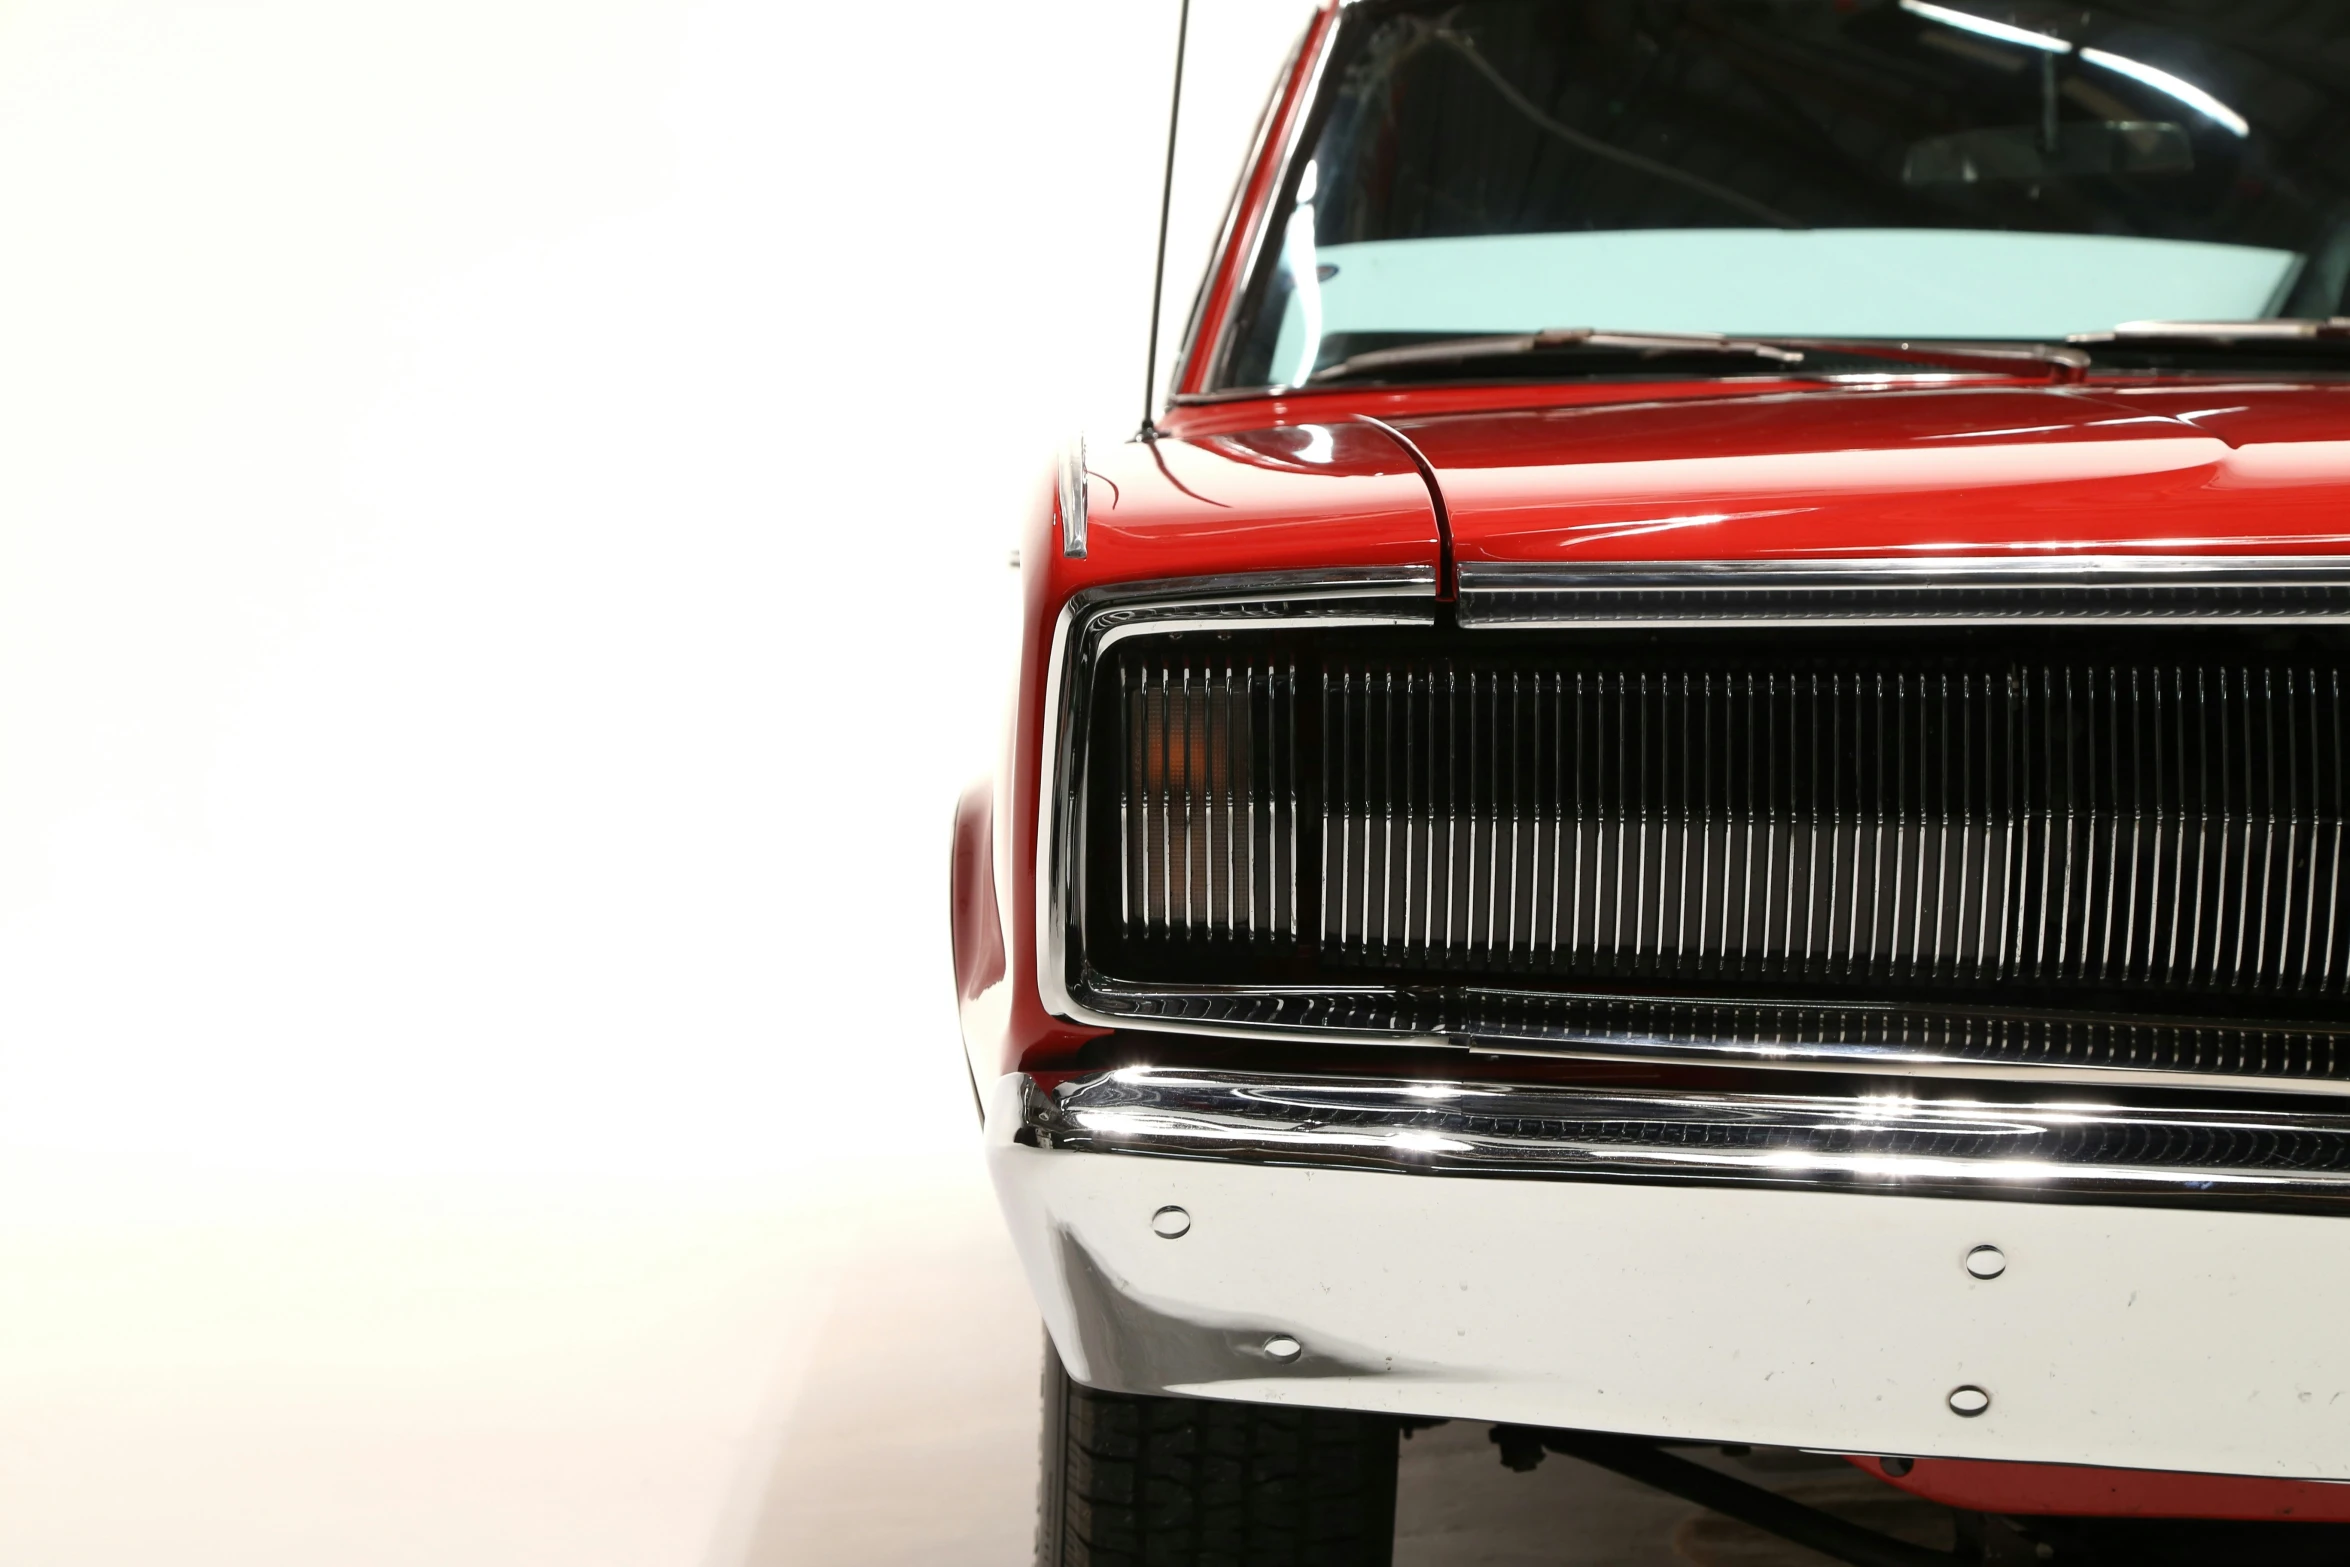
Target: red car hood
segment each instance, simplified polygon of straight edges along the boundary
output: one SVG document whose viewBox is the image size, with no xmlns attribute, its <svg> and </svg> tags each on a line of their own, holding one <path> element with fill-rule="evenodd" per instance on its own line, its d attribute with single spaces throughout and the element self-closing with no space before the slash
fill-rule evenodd
<svg viewBox="0 0 2350 1567">
<path fill-rule="evenodd" d="M 2350 550 L 2350 387 L 2261 384 L 2115 388 L 2094 386 L 1814 390 L 1550 408 L 1387 416 L 1429 459 L 1445 502 L 1456 556 L 1460 561 L 1651 560 L 2042 551 L 2331 552 Z"/>
</svg>

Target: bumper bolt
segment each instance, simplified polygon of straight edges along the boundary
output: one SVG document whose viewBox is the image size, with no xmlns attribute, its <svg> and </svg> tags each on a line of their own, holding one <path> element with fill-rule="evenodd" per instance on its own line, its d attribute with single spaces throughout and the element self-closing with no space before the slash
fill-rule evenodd
<svg viewBox="0 0 2350 1567">
<path fill-rule="evenodd" d="M 2002 1251 L 1997 1246 L 1985 1244 L 1975 1247 L 1966 1255 L 1965 1264 L 1967 1272 L 1973 1277 L 1980 1280 L 1994 1279 L 2002 1275 L 2006 1266 L 2006 1260 Z"/>
<path fill-rule="evenodd" d="M 1964 1418 L 1971 1418 L 1981 1415 L 1989 1408 L 1991 1400 L 1989 1394 L 1978 1386 L 1963 1385 L 1951 1391 L 1947 1401 L 1952 1412 Z"/>
<path fill-rule="evenodd" d="M 1178 1206 L 1168 1205 L 1157 1209 L 1151 1220 L 1151 1228 L 1156 1235 L 1170 1240 L 1180 1238 L 1188 1233 L 1192 1221 L 1186 1210 Z"/>
<path fill-rule="evenodd" d="M 1296 1338 L 1285 1335 L 1274 1335 L 1266 1339 L 1261 1347 L 1268 1358 L 1284 1364 L 1296 1361 L 1302 1353 L 1302 1346 Z"/>
</svg>

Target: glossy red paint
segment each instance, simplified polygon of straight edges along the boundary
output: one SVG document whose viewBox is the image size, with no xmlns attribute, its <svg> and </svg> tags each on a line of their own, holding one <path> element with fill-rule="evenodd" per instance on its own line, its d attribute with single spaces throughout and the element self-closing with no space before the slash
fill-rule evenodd
<svg viewBox="0 0 2350 1567">
<path fill-rule="evenodd" d="M 1003 981 L 1007 969 L 992 851 L 994 830 L 992 781 L 982 780 L 968 787 L 957 803 L 950 857 L 950 931 L 959 1002 L 975 1000 Z"/>
<path fill-rule="evenodd" d="M 1919 1458 L 1905 1475 L 1888 1473 L 1881 1458 L 1851 1458 L 1864 1471 L 1926 1500 L 1962 1510 L 2014 1516 L 2077 1516 L 2350 1522 L 2350 1484 L 2069 1466 Z"/>
<path fill-rule="evenodd" d="M 982 1082 L 1010 1070 L 1050 1066 L 1102 1031 L 1057 1020 L 1044 1011 L 1037 985 L 1034 886 L 1040 762 L 1045 736 L 1045 691 L 1053 640 L 1063 608 L 1074 593 L 1107 584 L 1339 566 L 1435 566 L 1438 532 L 1429 490 L 1405 449 L 1367 423 L 1307 424 L 1098 448 L 1089 453 L 1088 551 L 1083 559 L 1066 558 L 1049 482 L 1039 486 L 1023 545 L 1024 641 L 1015 736 L 1008 776 L 998 780 L 995 798 L 1011 806 L 995 813 L 998 907 L 1009 964 L 1004 978 L 965 999 L 966 1046 Z"/>
<path fill-rule="evenodd" d="M 1722 394 L 1567 406 L 1408 415 L 1390 420 L 1428 457 L 1441 483 L 1459 560 L 1512 562 L 2149 551 L 2168 553 L 2342 552 L 2350 540 L 2350 386 L 2167 387 L 2006 384 Z"/>
</svg>

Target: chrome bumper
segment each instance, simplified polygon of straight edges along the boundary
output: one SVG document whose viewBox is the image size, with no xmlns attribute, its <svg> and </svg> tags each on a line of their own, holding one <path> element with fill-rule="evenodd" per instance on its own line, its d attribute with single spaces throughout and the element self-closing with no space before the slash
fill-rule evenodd
<svg viewBox="0 0 2350 1567">
<path fill-rule="evenodd" d="M 1051 1330 L 1074 1376 L 1101 1387 L 1869 1452 L 2350 1480 L 2350 1118 L 1944 1102 L 1494 1088 L 1133 1069 L 1042 1092 L 1017 1074 L 998 1081 L 989 1108 L 990 1157 L 1000 1196 Z M 1959 1414 L 1952 1394 L 1981 1388 L 1989 1408 Z"/>
</svg>

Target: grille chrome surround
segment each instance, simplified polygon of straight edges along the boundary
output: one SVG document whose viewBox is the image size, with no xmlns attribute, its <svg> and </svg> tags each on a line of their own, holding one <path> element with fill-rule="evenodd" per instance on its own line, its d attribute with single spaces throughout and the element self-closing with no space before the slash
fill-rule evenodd
<svg viewBox="0 0 2350 1567">
<path fill-rule="evenodd" d="M 1647 626 L 1696 623 L 1758 625 L 2088 623 L 2132 619 L 2191 625 L 2282 619 L 2309 624 L 2350 624 L 2350 557 L 2110 556 L 1823 559 L 1802 561 L 1592 562 L 1569 565 L 1462 562 L 1458 568 L 1460 625 L 1484 628 Z"/>
<path fill-rule="evenodd" d="M 1559 989 L 1531 990 L 1499 971 L 1456 973 L 1439 995 L 1379 972 L 1379 943 L 1365 938 L 1395 933 L 1393 918 L 1419 919 L 1425 930 L 1434 879 L 1420 882 L 1422 903 L 1412 904 L 1409 892 L 1391 914 L 1394 880 L 1383 869 L 1408 858 L 1387 846 L 1407 818 L 1366 810 L 1349 822 L 1343 802 L 1327 822 L 1319 806 L 1303 813 L 1307 833 L 1326 833 L 1318 898 L 1311 877 L 1303 899 L 1317 926 L 1350 940 L 1357 961 L 1349 973 L 1330 972 L 1310 983 L 1218 983 L 1204 968 L 1197 982 L 1140 981 L 1095 969 L 1087 961 L 1081 868 L 1086 719 L 1095 677 L 1115 680 L 1110 653 L 1127 636 L 1171 630 L 1434 624 L 1433 606 L 1397 600 L 1434 595 L 1427 577 L 1282 585 L 1247 580 L 1226 584 L 1166 583 L 1070 607 L 1056 641 L 1050 685 L 1062 720 L 1049 758 L 1039 859 L 1040 962 L 1048 1007 L 1064 1016 L 1101 1025 L 1304 1040 L 1345 1038 L 1391 1044 L 1478 1044 L 1485 1048 L 1590 1057 L 1721 1060 L 1848 1071 L 1935 1071 L 1954 1076 L 2113 1083 L 2121 1079 L 2349 1094 L 2350 1031 L 2332 1013 L 2300 1020 L 2213 1014 L 2190 1017 L 2143 1015 L 2158 998 L 2133 998 L 2138 1004 L 2074 1009 L 2021 998 L 2015 1007 L 1950 1004 L 1948 998 L 1924 993 L 1853 1000 L 1807 994 L 1739 993 L 1735 972 L 1703 997 L 1672 993 L 1671 975 L 1589 970 L 1540 974 Z M 2047 562 L 1995 563 L 1986 573 L 1978 562 L 1870 562 L 1806 565 L 1814 581 L 1791 586 L 1783 570 L 1744 567 L 1726 573 L 1744 580 L 1770 580 L 1769 594 L 1820 592 L 1883 568 L 1899 580 L 1907 601 L 1988 590 L 2103 594 L 2104 609 L 2092 615 L 2075 605 L 2045 619 L 2011 611 L 1987 618 L 1995 623 L 2175 622 L 2178 617 L 2145 613 L 2148 576 L 2174 594 L 2202 601 L 2194 616 L 2197 625 L 2272 619 L 2300 624 L 2350 623 L 2350 613 L 2313 609 L 2314 600 L 2350 604 L 2350 564 L 2327 560 L 2090 563 L 2080 572 L 2052 569 Z M 1988 871 L 1989 847 L 1979 823 L 1970 838 L 1939 820 L 1845 821 L 1825 836 L 1780 835 L 1772 860 L 1784 860 L 1792 842 L 1796 865 L 1810 864 L 1804 842 L 1836 847 L 1843 883 L 1830 885 L 1827 914 L 1782 912 L 1767 954 L 1777 959 L 1849 957 L 1854 944 L 1830 942 L 1806 952 L 1806 938 L 1875 906 L 1881 896 L 1873 869 L 1856 892 L 1849 853 L 1859 848 L 1858 832 L 1875 832 L 1888 845 L 1884 887 L 1925 874 L 1961 889 L 1924 907 L 1959 910 L 1956 929 L 2007 907 L 2008 854 Z M 2233 856 L 2225 867 L 2231 886 L 2265 868 L 2272 892 L 2258 905 L 2274 909 L 2274 885 L 2300 889 L 2286 898 L 2289 928 L 2250 966 L 2272 989 L 2293 982 L 2279 953 L 2306 945 L 2319 957 L 2302 976 L 2316 972 L 2329 994 L 2350 984 L 2350 960 L 2324 967 L 2338 940 L 2350 940 L 2350 923 L 2326 938 L 2321 898 L 2331 908 L 2333 884 L 2322 876 L 2344 833 L 2339 771 L 2293 820 L 2229 818 Z M 2084 903 L 2086 892 L 2046 900 L 2100 930 L 2112 924 L 2124 972 L 2149 970 L 2148 954 L 2162 944 L 2153 928 L 2180 883 L 2168 870 L 2164 886 L 2133 886 L 2128 898 L 2116 898 L 2113 920 Z M 1532 851 L 1524 829 L 1540 825 L 1548 846 L 1606 834 L 1609 822 L 1561 834 L 1558 814 L 1520 822 L 1521 843 L 1501 875 L 1471 885 L 1503 915 L 1481 929 L 1510 931 L 1514 920 L 1535 915 L 1529 894 L 1514 891 L 1505 914 L 1493 890 Z M 1954 964 L 1960 956 L 2016 953 L 2016 932 L 2001 940 L 1987 930 L 1971 947 L 1948 934 L 1902 933 L 1900 953 Z M 1460 623 L 1466 629 L 1522 630 L 1526 622 L 1495 620 L 1486 613 L 1495 600 L 1472 601 L 1493 579 L 1464 566 Z M 1899 614 L 1801 619 L 1802 625 L 1954 624 L 1954 619 L 1896 604 Z M 2337 701 L 2338 687 L 2303 664 L 2286 671 L 2303 706 Z M 1700 614 L 1628 621 L 1567 618 L 1542 623 L 1591 630 L 1595 625 L 1656 625 L 1679 631 L 1711 623 Z M 1241 865 L 1219 883 L 1228 913 L 1248 892 L 1265 893 L 1268 880 Z M 1752 822 L 1721 821 L 1688 841 L 1702 858 L 1706 848 L 1731 849 L 1730 832 L 1752 832 Z M 1195 842 L 1219 854 L 1256 846 L 1258 837 L 1216 825 Z M 2141 852 L 2150 818 L 2098 817 L 2099 830 L 2126 847 L 2132 823 L 2138 827 Z M 1651 845 L 1626 859 L 1661 876 L 1672 850 Z M 1234 920 L 1217 915 L 1228 942 L 1258 934 L 1243 906 Z M 1685 823 L 1632 814 L 1615 826 L 1682 832 Z M 1586 884 L 1568 904 L 1596 921 L 1596 894 Z M 1634 899 L 1635 925 L 1654 934 L 1659 913 Z M 1223 795 L 1225 812 L 1248 816 L 1252 798 L 1245 793 Z M 2247 920 L 2245 953 L 2261 953 L 2259 922 Z M 1165 864 L 1158 871 L 1161 887 L 1194 888 L 1196 872 L 1169 883 Z M 1750 979 L 1802 980 L 1802 964 Z M 1320 693 L 1302 670 L 1297 695 L 1308 704 Z M 1794 895 L 1774 871 L 1772 897 L 1782 906 Z M 1342 706 L 1352 671 L 1337 669 L 1334 685 Z M 2274 829 L 2263 858 L 2244 852 Z M 2177 812 L 2162 818 L 2176 851 Z M 1379 890 L 1364 914 L 1365 890 L 1377 879 Z M 2282 585 L 2302 595 L 2297 601 L 2278 598 Z M 2151 923 L 2132 934 L 2132 912 Z M 2297 750 L 2295 767 L 2318 765 Z M 1644 567 L 1625 577 L 1667 575 Z M 2227 923 L 2218 915 L 2203 924 L 2214 931 Z M 1053 778 L 1077 780 L 1056 793 Z"/>
<path fill-rule="evenodd" d="M 2212 1206 L 2350 1213 L 2350 1116 L 2226 1108 L 1997 1102 L 1900 1096 L 1761 1095 L 1127 1068 L 1042 1090 L 1030 1079 L 1024 1095 L 1020 1140 L 1065 1151 L 1341 1168 L 1434 1176 L 1622 1180 L 1875 1191 L 2017 1200 Z"/>
</svg>

